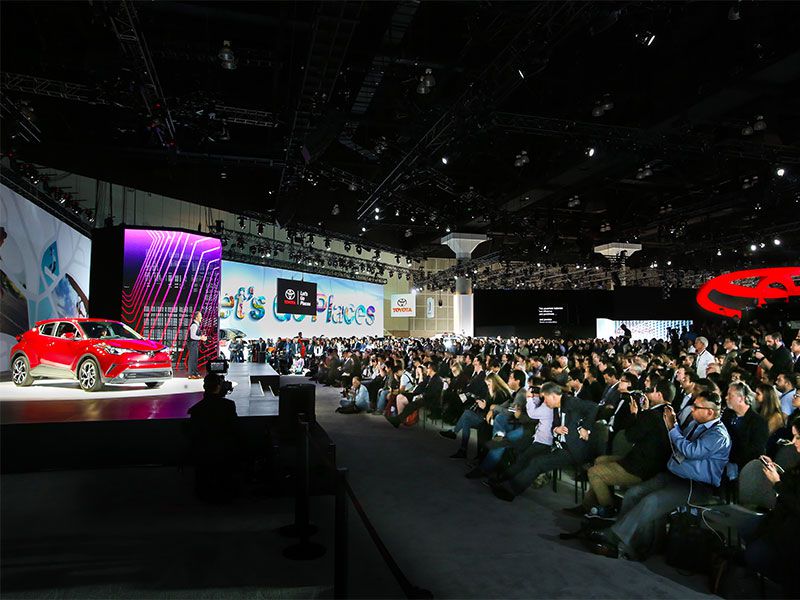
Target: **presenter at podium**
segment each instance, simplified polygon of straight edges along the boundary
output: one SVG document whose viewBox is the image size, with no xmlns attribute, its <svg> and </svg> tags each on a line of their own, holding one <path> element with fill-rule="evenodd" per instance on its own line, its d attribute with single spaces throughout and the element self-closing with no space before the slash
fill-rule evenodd
<svg viewBox="0 0 800 600">
<path fill-rule="evenodd" d="M 198 367 L 199 345 L 200 341 L 207 341 L 207 336 L 202 334 L 200 326 L 202 319 L 202 313 L 198 311 L 195 314 L 189 329 L 188 346 L 188 363 L 189 379 L 201 379 L 202 377 L 199 372 Z"/>
</svg>

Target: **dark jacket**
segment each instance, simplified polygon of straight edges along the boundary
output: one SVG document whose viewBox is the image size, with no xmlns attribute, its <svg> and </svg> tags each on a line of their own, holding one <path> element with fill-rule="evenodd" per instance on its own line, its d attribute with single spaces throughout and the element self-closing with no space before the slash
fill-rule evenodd
<svg viewBox="0 0 800 600">
<path fill-rule="evenodd" d="M 230 399 L 212 396 L 206 393 L 203 398 L 188 410 L 190 417 L 187 429 L 195 459 L 204 462 L 212 461 L 217 462 L 222 461 L 237 453 L 241 446 L 239 429 L 235 403 Z"/>
<path fill-rule="evenodd" d="M 773 379 L 780 373 L 791 373 L 794 367 L 791 351 L 783 343 L 781 346 L 772 352 L 769 358 L 773 366 L 770 370 L 770 374 Z"/>
<path fill-rule="evenodd" d="M 578 398 L 595 402 L 599 402 L 603 394 L 603 384 L 596 380 L 591 383 L 585 380 L 577 396 Z"/>
<path fill-rule="evenodd" d="M 765 453 L 767 440 L 769 435 L 767 422 L 751 408 L 739 419 L 737 425 L 733 424 L 736 419 L 736 413 L 729 409 L 724 410 L 721 419 L 729 433 L 732 445 L 728 462 L 736 463 L 741 470 L 749 461 L 757 458 Z"/>
<path fill-rule="evenodd" d="M 439 405 L 443 388 L 443 382 L 438 374 L 426 379 L 415 389 L 414 394 L 416 396 L 421 394 L 424 405 L 429 407 Z"/>
<path fill-rule="evenodd" d="M 484 399 L 488 399 L 488 387 L 485 380 L 486 376 L 484 370 L 480 373 L 472 375 L 470 380 L 466 387 L 466 392 L 471 393 L 480 398 Z"/>
<path fill-rule="evenodd" d="M 638 477 L 644 481 L 665 470 L 672 451 L 669 438 L 669 433 L 663 418 L 665 405 L 660 405 L 647 410 L 638 412 L 630 424 L 624 431 L 626 438 L 633 446 L 626 456 L 621 459 L 618 464 L 629 473 Z"/>
<path fill-rule="evenodd" d="M 560 413 L 564 415 L 565 424 L 568 429 L 565 445 L 566 449 L 577 463 L 585 462 L 589 456 L 591 447 L 590 442 L 580 439 L 579 426 L 590 431 L 597 417 L 598 405 L 592 402 L 564 394 L 562 397 L 560 409 L 554 409 L 553 428 L 559 427 L 561 423 Z"/>
</svg>

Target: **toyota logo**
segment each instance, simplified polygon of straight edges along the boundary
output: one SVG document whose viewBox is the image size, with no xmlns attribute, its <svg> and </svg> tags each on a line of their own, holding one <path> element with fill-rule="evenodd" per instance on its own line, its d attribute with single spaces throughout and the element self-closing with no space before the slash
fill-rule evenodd
<svg viewBox="0 0 800 600">
<path fill-rule="evenodd" d="M 405 306 L 407 303 L 407 299 L 405 298 L 399 298 L 397 301 L 397 305 L 403 307 L 401 306 Z"/>
<path fill-rule="evenodd" d="M 295 294 L 294 290 L 290 289 L 288 289 L 285 291 L 285 295 L 286 299 L 290 300 L 294 299 L 295 295 Z"/>
</svg>

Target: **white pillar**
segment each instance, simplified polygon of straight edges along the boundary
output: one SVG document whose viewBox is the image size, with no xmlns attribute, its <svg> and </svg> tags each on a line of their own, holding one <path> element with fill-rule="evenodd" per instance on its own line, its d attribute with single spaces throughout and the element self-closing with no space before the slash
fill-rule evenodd
<svg viewBox="0 0 800 600">
<path fill-rule="evenodd" d="M 470 277 L 455 277 L 455 292 L 453 298 L 454 333 L 470 337 L 474 336 L 474 320 L 472 282 Z M 441 239 L 442 245 L 448 245 L 454 252 L 458 261 L 470 258 L 472 253 L 477 246 L 488 239 L 484 234 L 451 233 Z"/>
</svg>

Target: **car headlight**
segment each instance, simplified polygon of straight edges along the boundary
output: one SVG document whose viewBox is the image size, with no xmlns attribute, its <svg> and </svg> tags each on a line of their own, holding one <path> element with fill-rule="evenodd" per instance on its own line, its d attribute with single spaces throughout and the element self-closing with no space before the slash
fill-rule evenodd
<svg viewBox="0 0 800 600">
<path fill-rule="evenodd" d="M 116 355 L 120 355 L 137 351 L 133 350 L 121 348 L 110 346 L 106 344 L 103 344 L 99 347 L 110 354 Z"/>
</svg>

